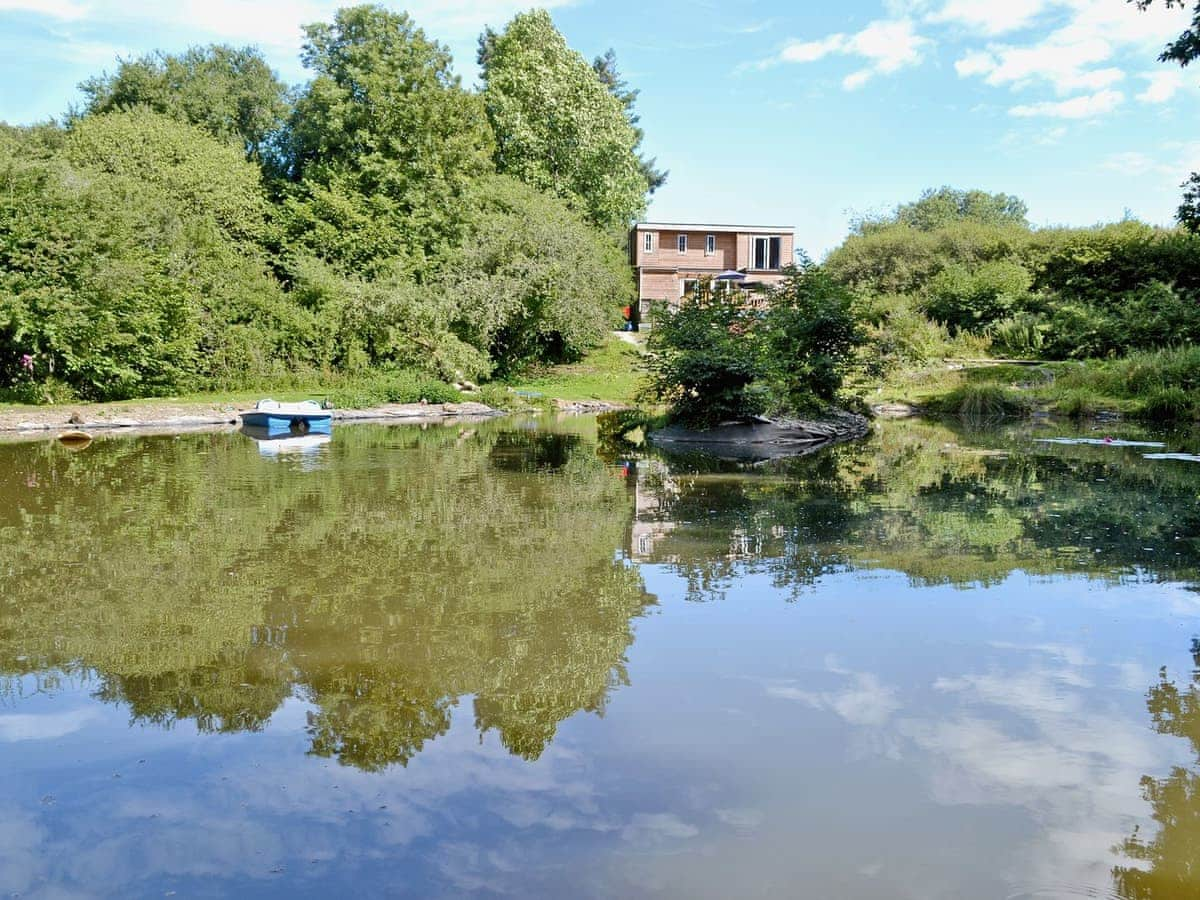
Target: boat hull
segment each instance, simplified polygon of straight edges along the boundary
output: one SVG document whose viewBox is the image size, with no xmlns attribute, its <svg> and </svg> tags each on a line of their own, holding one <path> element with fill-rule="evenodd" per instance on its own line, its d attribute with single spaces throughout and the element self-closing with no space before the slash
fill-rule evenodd
<svg viewBox="0 0 1200 900">
<path fill-rule="evenodd" d="M 241 413 L 243 425 L 264 430 L 270 435 L 332 434 L 332 415 L 328 413 L 320 414 L 303 414 L 260 411 Z"/>
</svg>

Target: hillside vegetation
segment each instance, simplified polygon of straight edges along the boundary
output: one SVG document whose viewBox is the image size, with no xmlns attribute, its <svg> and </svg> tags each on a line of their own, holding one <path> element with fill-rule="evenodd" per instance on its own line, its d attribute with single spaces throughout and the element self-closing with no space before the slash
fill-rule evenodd
<svg viewBox="0 0 1200 900">
<path fill-rule="evenodd" d="M 306 26 L 302 60 L 312 78 L 293 90 L 281 83 L 256 49 L 213 46 L 128 60 L 80 85 L 87 101 L 61 124 L 0 128 L 0 401 L 107 400 L 307 383 L 343 384 L 365 374 L 451 381 L 502 375 L 536 364 L 570 362 L 601 342 L 632 298 L 632 279 L 621 248 L 625 224 L 643 213 L 648 195 L 666 177 L 641 155 L 633 92 L 623 83 L 611 54 L 590 63 L 568 46 L 545 12 L 526 12 L 481 40 L 481 90 L 463 88 L 448 51 L 404 15 L 376 5 L 340 9 L 330 21 Z"/>
</svg>

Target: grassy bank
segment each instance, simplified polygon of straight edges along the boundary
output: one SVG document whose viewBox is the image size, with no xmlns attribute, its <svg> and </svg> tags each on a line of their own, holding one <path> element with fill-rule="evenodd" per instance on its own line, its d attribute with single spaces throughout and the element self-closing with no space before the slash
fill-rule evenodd
<svg viewBox="0 0 1200 900">
<path fill-rule="evenodd" d="M 602 345 L 587 354 L 578 362 L 530 371 L 507 381 L 507 386 L 523 395 L 570 401 L 596 400 L 617 403 L 633 404 L 642 375 L 638 366 L 641 349 L 612 334 Z"/>
<path fill-rule="evenodd" d="M 1136 353 L 1120 359 L 1079 362 L 1048 362 L 1029 365 L 966 363 L 957 365 L 952 363 L 895 373 L 869 395 L 870 402 L 906 402 L 936 413 L 983 417 L 1024 414 L 1038 410 L 1065 416 L 1082 417 L 1111 413 L 1149 421 L 1176 422 L 1200 421 L 1200 346 Z"/>
</svg>

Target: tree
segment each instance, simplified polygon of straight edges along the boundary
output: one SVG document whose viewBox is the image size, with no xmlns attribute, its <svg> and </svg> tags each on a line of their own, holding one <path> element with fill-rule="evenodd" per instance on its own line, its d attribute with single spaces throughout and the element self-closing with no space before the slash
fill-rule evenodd
<svg viewBox="0 0 1200 900">
<path fill-rule="evenodd" d="M 1200 2 L 1194 2 L 1191 25 L 1174 40 L 1165 47 L 1158 59 L 1162 62 L 1175 62 L 1184 68 L 1200 57 Z M 1194 173 L 1181 185 L 1184 189 L 1183 200 L 1177 212 L 1177 221 L 1190 233 L 1200 233 L 1200 173 Z M 1189 0 L 1163 0 L 1166 8 L 1186 9 Z M 1148 9 L 1155 0 L 1130 0 L 1142 11 Z"/>
<path fill-rule="evenodd" d="M 765 377 L 773 392 L 775 403 L 785 412 L 819 410 L 834 402 L 853 361 L 855 351 L 863 339 L 851 309 L 852 294 L 823 270 L 807 262 L 790 270 L 785 281 L 771 292 L 764 328 Z"/>
<path fill-rule="evenodd" d="M 604 55 L 596 57 L 593 62 L 593 68 L 600 80 L 621 103 L 625 110 L 630 124 L 634 125 L 637 138 L 635 152 L 639 149 L 644 138 L 644 130 L 637 125 L 641 118 L 634 111 L 636 101 L 640 93 L 640 89 L 631 89 L 621 76 L 617 66 L 615 51 L 610 48 Z M 648 193 L 652 195 L 666 183 L 669 171 L 656 169 L 656 159 L 639 155 L 639 162 L 648 186 Z"/>
<path fill-rule="evenodd" d="M 481 39 L 480 54 L 487 113 L 496 136 L 496 169 L 567 200 L 599 227 L 621 230 L 644 212 L 650 181 L 637 152 L 640 137 L 627 107 L 580 54 L 570 48 L 545 11 L 518 14 L 501 33 L 486 32 Z"/>
<path fill-rule="evenodd" d="M 854 230 L 861 234 L 898 224 L 907 226 L 919 231 L 930 232 L 965 222 L 994 226 L 1008 225 L 1028 228 L 1028 206 L 1017 197 L 1001 193 L 992 194 L 978 190 L 960 190 L 945 186 L 925 190 L 917 201 L 898 206 L 890 215 L 874 218 L 865 218 L 856 223 Z"/>
<path fill-rule="evenodd" d="M 117 72 L 89 78 L 79 86 L 86 98 L 84 115 L 95 115 L 144 107 L 202 128 L 220 140 L 238 142 L 249 157 L 262 159 L 272 137 L 284 123 L 288 110 L 285 85 L 279 80 L 257 48 L 216 44 L 191 48 L 179 55 L 158 52 L 135 59 L 119 60 Z"/>
<path fill-rule="evenodd" d="M 670 403 L 670 418 L 689 426 L 704 427 L 762 412 L 766 404 L 765 394 L 750 389 L 764 374 L 756 331 L 759 321 L 757 314 L 734 291 L 712 290 L 709 281 L 702 281 L 693 294 L 675 310 L 660 309 L 648 338 L 650 389 L 656 399 Z"/>
<path fill-rule="evenodd" d="M 577 357 L 585 350 L 599 343 L 613 326 L 616 310 L 633 300 L 633 286 L 627 260 L 621 250 L 562 201 L 539 192 L 506 175 L 483 180 L 476 191 L 475 212 L 463 245 L 450 255 L 435 284 L 453 311 L 454 331 L 493 358 L 502 371 L 533 362 L 554 362 Z"/>
<path fill-rule="evenodd" d="M 403 257 L 409 270 L 419 275 L 427 269 L 427 261 L 461 238 L 466 191 L 473 180 L 491 170 L 492 137 L 478 97 L 465 91 L 451 69 L 451 55 L 444 46 L 428 39 L 408 16 L 373 5 L 339 9 L 332 24 L 307 25 L 302 61 L 315 75 L 293 110 L 285 148 L 286 170 L 297 184 L 287 219 L 294 237 L 312 251 L 327 256 L 348 270 L 359 270 L 389 257 Z M 321 232 L 337 232 L 341 239 L 327 251 Z"/>
</svg>

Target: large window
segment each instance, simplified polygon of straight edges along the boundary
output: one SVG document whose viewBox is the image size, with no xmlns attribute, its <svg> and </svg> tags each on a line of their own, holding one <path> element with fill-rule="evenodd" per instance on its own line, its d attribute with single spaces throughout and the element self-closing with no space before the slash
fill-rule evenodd
<svg viewBox="0 0 1200 900">
<path fill-rule="evenodd" d="M 680 234 L 677 239 L 678 251 L 681 254 L 686 253 L 688 248 L 688 238 L 686 234 Z"/>
<path fill-rule="evenodd" d="M 778 270 L 781 266 L 781 237 L 753 237 L 752 242 L 752 268 L 758 270 Z"/>
<path fill-rule="evenodd" d="M 654 249 L 654 233 L 650 232 L 645 232 L 643 238 L 644 253 L 653 253 Z"/>
</svg>

